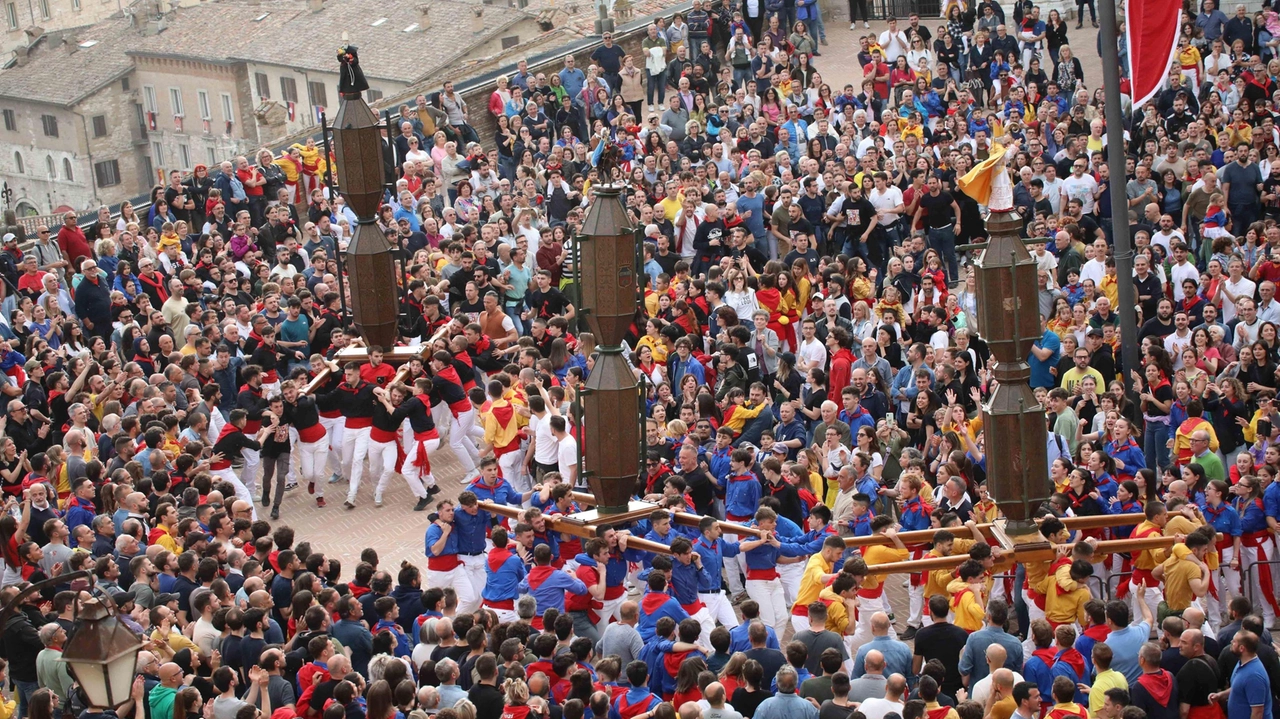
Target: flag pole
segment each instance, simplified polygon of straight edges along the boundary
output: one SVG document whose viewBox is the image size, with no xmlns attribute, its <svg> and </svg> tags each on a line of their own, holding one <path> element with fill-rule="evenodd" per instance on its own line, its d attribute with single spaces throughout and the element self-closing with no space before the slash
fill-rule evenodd
<svg viewBox="0 0 1280 719">
<path fill-rule="evenodd" d="M 1118 36 L 1117 2 L 1103 0 L 1098 3 L 1105 102 L 1105 115 L 1107 158 L 1110 177 L 1109 186 L 1113 231 L 1114 253 L 1117 274 L 1118 306 L 1116 310 L 1120 320 L 1123 376 L 1121 382 L 1134 391 L 1130 373 L 1139 367 L 1139 361 L 1134 287 L 1132 281 L 1134 253 L 1129 230 L 1129 210 L 1126 189 L 1126 163 L 1127 149 L 1125 144 L 1120 81 L 1121 77 L 1117 41 Z"/>
</svg>

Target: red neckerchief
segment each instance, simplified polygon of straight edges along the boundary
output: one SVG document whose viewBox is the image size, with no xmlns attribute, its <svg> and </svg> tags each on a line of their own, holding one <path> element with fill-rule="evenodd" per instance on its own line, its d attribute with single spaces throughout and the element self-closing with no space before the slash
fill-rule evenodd
<svg viewBox="0 0 1280 719">
<path fill-rule="evenodd" d="M 153 275 L 159 279 L 154 280 L 150 279 L 144 274 L 140 274 L 136 275 L 136 279 L 150 286 L 156 290 L 157 294 L 162 302 L 166 301 L 169 297 L 168 293 L 164 286 L 163 277 L 159 277 L 158 273 L 153 271 Z"/>
</svg>

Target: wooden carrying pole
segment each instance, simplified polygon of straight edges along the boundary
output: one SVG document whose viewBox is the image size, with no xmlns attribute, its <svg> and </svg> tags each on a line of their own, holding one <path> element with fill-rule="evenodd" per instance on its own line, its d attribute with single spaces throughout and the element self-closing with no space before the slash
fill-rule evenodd
<svg viewBox="0 0 1280 719">
<path fill-rule="evenodd" d="M 429 359 L 436 340 L 448 335 L 448 324 L 442 327 L 426 342 L 420 345 L 420 349 L 412 350 L 408 348 L 397 348 L 386 354 L 386 360 L 390 363 L 400 362 L 405 364 L 397 373 L 392 381 L 401 382 L 407 378 L 407 360 L 420 359 L 425 362 Z M 368 362 L 368 351 L 363 347 L 350 347 L 335 355 L 334 361 L 341 363 L 350 362 Z M 325 384 L 332 375 L 333 370 L 327 367 L 317 374 L 306 386 L 302 391 L 306 394 L 314 394 L 317 389 Z M 400 352 L 395 350 L 406 350 Z"/>
<path fill-rule="evenodd" d="M 969 559 L 968 553 L 937 558 L 869 565 L 869 575 L 906 574 L 932 571 L 940 569 L 953 569 Z M 1094 555 L 1139 551 L 1171 547 L 1176 541 L 1175 537 L 1158 536 L 1139 539 L 1107 540 L 1098 542 Z M 1054 548 L 1046 542 L 1029 545 L 1024 549 L 1015 551 L 1012 558 L 1018 563 L 1049 560 L 1057 556 Z M 1073 547 L 1075 543 L 1070 543 L 1062 546 Z"/>
<path fill-rule="evenodd" d="M 569 534 L 585 539 L 596 537 L 594 526 L 578 524 L 567 520 L 557 515 L 544 515 L 548 528 L 552 530 Z M 670 547 L 659 543 L 628 535 L 626 541 L 628 548 L 662 554 L 671 555 Z M 513 519 L 518 519 L 524 508 L 484 501 L 478 503 L 480 508 L 493 514 Z"/>
<path fill-rule="evenodd" d="M 1137 525 L 1146 519 L 1142 513 L 1116 515 L 1102 515 L 1082 517 L 1070 517 L 1060 518 L 1066 528 L 1076 530 L 1106 528 L 1120 526 Z M 939 530 L 930 529 L 916 531 L 900 532 L 897 537 L 906 544 L 919 544 L 931 542 L 934 534 Z M 893 542 L 883 535 L 866 536 L 845 538 L 846 546 L 855 547 L 877 545 L 888 546 Z M 976 524 L 977 529 L 988 537 L 993 537 L 993 524 Z M 958 536 L 968 528 L 961 526 L 947 529 Z"/>
<path fill-rule="evenodd" d="M 724 533 L 759 537 L 764 533 L 756 528 L 736 523 L 724 521 L 718 521 L 719 526 Z M 698 527 L 703 516 L 683 512 L 674 512 L 674 523 L 684 526 Z M 596 506 L 596 501 L 593 495 L 576 491 L 571 493 L 572 499 L 582 505 L 589 506 Z"/>
</svg>

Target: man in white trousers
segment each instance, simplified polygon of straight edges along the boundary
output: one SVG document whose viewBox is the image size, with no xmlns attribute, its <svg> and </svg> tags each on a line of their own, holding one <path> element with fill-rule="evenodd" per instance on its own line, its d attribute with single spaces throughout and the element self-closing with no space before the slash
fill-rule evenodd
<svg viewBox="0 0 1280 719">
<path fill-rule="evenodd" d="M 777 568 L 779 556 L 800 557 L 807 555 L 806 546 L 781 542 L 775 534 L 777 515 L 773 510 L 762 506 L 755 514 L 755 525 L 762 532 L 762 536 L 740 542 L 740 549 L 745 553 L 747 570 L 746 590 L 750 598 L 759 604 L 761 620 L 773 629 L 780 638 L 784 635 L 788 622 L 788 609 L 782 584 Z"/>
<path fill-rule="evenodd" d="M 236 473 L 232 466 L 242 460 L 243 452 L 261 450 L 261 441 L 278 427 L 278 418 L 268 415 L 270 419 L 269 423 L 260 427 L 255 436 L 249 437 L 243 430 L 249 420 L 247 410 L 236 408 L 230 414 L 228 423 L 224 428 L 223 433 L 213 447 L 213 454 L 222 456 L 222 459 L 211 465 L 211 474 L 226 480 L 234 486 L 237 498 L 248 502 L 251 507 L 254 521 L 256 521 L 256 512 L 251 491 Z"/>
<path fill-rule="evenodd" d="M 680 603 L 685 612 L 701 626 L 698 641 L 704 646 L 710 646 L 710 633 L 715 627 L 715 622 L 706 605 L 700 599 L 699 588 L 719 579 L 718 575 L 713 577 L 710 566 L 703 562 L 701 553 L 694 551 L 692 544 L 687 537 L 678 537 L 671 542 L 672 562 L 671 580 L 669 591 Z"/>
<path fill-rule="evenodd" d="M 422 493 L 414 492 L 418 499 L 413 511 L 424 511 L 429 504 L 430 496 L 440 492 L 431 469 L 430 457 L 439 447 L 440 441 L 429 400 L 430 380 L 420 377 L 411 388 L 399 383 L 392 385 L 389 391 L 392 405 L 396 408 L 395 418 L 401 420 L 405 458 L 400 471 L 412 489 L 416 486 L 421 487 Z"/>
<path fill-rule="evenodd" d="M 811 629 L 808 608 L 810 603 L 818 600 L 820 593 L 836 576 L 833 572 L 834 565 L 841 557 L 845 550 L 844 540 L 835 535 L 828 535 L 822 542 L 821 550 L 810 556 L 803 566 L 803 571 L 799 589 L 791 613 L 791 623 L 797 633 Z M 826 618 L 817 629 L 822 630 Z"/>
<path fill-rule="evenodd" d="M 491 453 L 498 460 L 501 476 L 513 485 L 515 489 L 523 494 L 529 491 L 529 485 L 522 480 L 523 475 L 524 453 L 522 446 L 521 429 L 527 425 L 527 418 L 523 416 L 513 402 L 505 398 L 506 386 L 500 381 L 491 379 L 486 388 L 486 392 L 490 400 L 490 407 L 484 418 L 484 440 L 488 448 L 485 453 Z"/>
<path fill-rule="evenodd" d="M 884 590 L 884 583 L 888 577 L 880 575 L 867 575 L 862 581 L 858 590 L 859 610 L 853 637 L 850 641 L 852 647 L 851 652 L 872 638 L 871 616 L 877 612 L 883 612 L 887 615 L 892 611 Z M 909 551 L 898 535 L 895 521 L 890 517 L 882 515 L 872 519 L 871 530 L 873 535 L 881 535 L 890 540 L 891 545 L 872 545 L 863 547 L 863 559 L 869 568 L 874 568 L 875 565 L 906 561 L 909 555 Z M 896 639 L 898 634 L 891 622 L 887 630 L 890 637 Z"/>
<path fill-rule="evenodd" d="M 732 560 L 740 553 L 740 545 L 736 542 L 731 542 L 723 539 L 720 524 L 714 517 L 704 517 L 699 522 L 700 537 L 693 543 L 693 550 L 701 556 L 702 565 L 708 569 L 706 582 L 700 581 L 698 589 L 698 595 L 712 619 L 717 623 L 730 629 L 739 625 L 739 621 L 728 596 L 726 596 L 721 584 L 722 573 L 726 567 L 725 560 L 731 560 L 727 568 L 731 572 L 737 572 L 737 562 Z"/>
<path fill-rule="evenodd" d="M 516 601 L 521 597 L 518 589 L 519 583 L 527 576 L 527 568 L 522 558 L 515 550 L 515 542 L 508 539 L 508 534 L 505 528 L 499 526 L 492 529 L 492 547 L 484 559 L 485 582 L 480 595 L 483 606 L 496 614 L 500 623 L 517 622 Z M 470 492 L 464 492 L 460 497 L 465 514 L 468 500 L 466 495 L 476 496 Z"/>
<path fill-rule="evenodd" d="M 459 541 L 455 529 L 455 503 L 449 499 L 443 499 L 436 504 L 438 516 L 428 528 L 425 538 L 425 552 L 428 558 L 426 584 L 431 587 L 453 587 L 458 599 L 458 611 L 468 606 L 472 612 L 479 604 L 479 597 L 475 593 L 459 555 L 458 548 Z"/>
<path fill-rule="evenodd" d="M 368 454 L 374 407 L 374 384 L 361 380 L 360 365 L 350 361 L 344 368 L 344 379 L 335 389 L 317 398 L 317 405 L 322 409 L 337 408 L 344 419 L 343 436 L 342 469 L 350 484 L 344 506 L 349 510 L 355 508 L 355 501 L 362 476 L 364 461 Z"/>
<path fill-rule="evenodd" d="M 453 356 L 444 350 L 439 350 L 432 357 L 430 364 L 432 371 L 432 382 L 434 393 L 441 398 L 443 404 L 447 405 L 452 416 L 448 440 L 462 466 L 464 476 L 469 476 L 479 463 L 480 455 L 471 435 L 476 425 L 476 412 L 465 388 L 465 383 L 454 363 Z"/>
<path fill-rule="evenodd" d="M 295 448 L 298 458 L 298 474 L 316 497 L 317 507 L 325 507 L 323 495 L 324 476 L 329 448 L 327 432 L 313 397 L 302 394 L 298 383 L 293 380 L 287 380 L 282 385 L 285 419 L 297 433 Z"/>
<path fill-rule="evenodd" d="M 256 365 L 248 365 L 242 372 L 245 383 L 240 389 L 236 401 L 236 408 L 246 410 L 246 422 L 242 430 L 248 434 L 257 434 L 262 424 L 262 418 L 268 407 L 269 397 L 264 390 L 264 369 Z M 252 496 L 256 487 L 256 478 L 261 461 L 259 453 L 260 448 L 246 448 L 241 450 L 243 465 L 239 472 L 240 480 Z"/>
<path fill-rule="evenodd" d="M 491 522 L 491 515 L 480 508 L 477 497 L 473 492 L 463 491 L 458 498 L 458 505 L 453 515 L 458 554 L 462 564 L 463 576 L 470 585 L 474 599 L 474 606 L 465 607 L 459 602 L 459 612 L 470 613 L 479 607 L 487 580 L 486 557 L 492 543 L 487 537 Z"/>
</svg>

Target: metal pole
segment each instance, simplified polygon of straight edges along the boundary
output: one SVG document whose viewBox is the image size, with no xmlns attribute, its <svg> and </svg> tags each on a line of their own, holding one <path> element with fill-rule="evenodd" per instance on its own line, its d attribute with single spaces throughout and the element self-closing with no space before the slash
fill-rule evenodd
<svg viewBox="0 0 1280 719">
<path fill-rule="evenodd" d="M 1133 391 L 1129 373 L 1139 367 L 1139 361 L 1134 288 L 1132 281 L 1134 253 L 1129 232 L 1128 199 L 1125 191 L 1126 177 L 1126 156 L 1120 86 L 1120 72 L 1117 43 L 1118 31 L 1116 3 L 1105 0 L 1099 4 L 1104 93 L 1107 154 L 1110 178 L 1109 187 L 1112 211 L 1114 250 L 1117 276 L 1123 280 L 1117 283 L 1119 305 L 1116 309 L 1120 319 L 1122 347 L 1122 382 Z"/>
<path fill-rule="evenodd" d="M 322 143 L 325 154 L 326 168 L 325 172 L 327 185 L 330 191 L 330 201 L 331 205 L 336 202 L 338 188 L 335 179 L 330 144 L 329 127 L 327 123 L 326 113 L 322 111 L 320 115 L 320 125 L 322 136 Z M 335 258 L 337 266 L 337 274 L 336 278 L 344 324 L 349 314 L 347 304 L 344 280 L 343 250 L 335 244 Z"/>
</svg>

